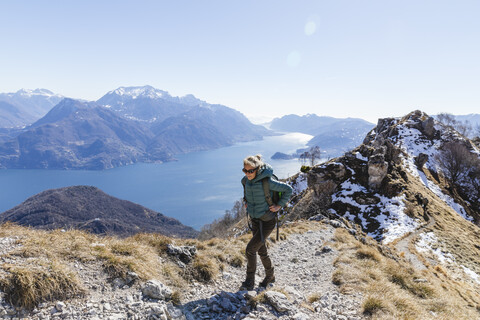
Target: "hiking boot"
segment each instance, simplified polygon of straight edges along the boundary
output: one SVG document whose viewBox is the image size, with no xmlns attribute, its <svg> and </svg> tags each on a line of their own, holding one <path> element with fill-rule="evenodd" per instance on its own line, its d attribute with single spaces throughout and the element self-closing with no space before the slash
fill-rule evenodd
<svg viewBox="0 0 480 320">
<path fill-rule="evenodd" d="M 268 284 L 273 283 L 275 282 L 274 269 L 275 268 L 270 268 L 272 269 L 266 270 L 266 275 L 262 282 L 258 285 L 261 287 L 267 288 Z"/>
<path fill-rule="evenodd" d="M 255 275 L 253 274 L 254 275 L 247 274 L 246 280 L 243 283 L 242 281 L 241 288 L 240 287 L 241 291 L 243 289 L 248 291 L 253 290 L 255 282 Z"/>
</svg>

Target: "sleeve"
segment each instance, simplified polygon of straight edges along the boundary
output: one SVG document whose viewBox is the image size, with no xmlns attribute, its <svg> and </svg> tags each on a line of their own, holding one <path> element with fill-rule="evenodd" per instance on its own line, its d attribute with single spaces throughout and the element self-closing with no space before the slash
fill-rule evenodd
<svg viewBox="0 0 480 320">
<path fill-rule="evenodd" d="M 280 199 L 278 203 L 281 207 L 284 207 L 289 200 L 293 192 L 293 190 L 291 186 L 285 183 L 270 179 L 270 189 L 274 191 L 281 192 L 282 194 Z"/>
</svg>

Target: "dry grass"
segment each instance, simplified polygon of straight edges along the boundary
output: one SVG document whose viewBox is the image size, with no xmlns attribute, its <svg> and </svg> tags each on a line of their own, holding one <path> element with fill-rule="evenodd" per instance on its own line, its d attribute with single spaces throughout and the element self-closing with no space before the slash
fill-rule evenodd
<svg viewBox="0 0 480 320">
<path fill-rule="evenodd" d="M 398 255 L 395 260 L 382 254 L 378 249 L 378 245 L 373 241 L 368 240 L 366 245 L 358 241 L 345 230 L 338 228 L 334 237 L 336 241 L 334 245 L 339 251 L 339 255 L 334 263 L 336 269 L 333 275 L 332 280 L 343 293 L 358 291 L 364 292 L 365 296 L 362 306 L 364 314 L 374 319 L 430 319 L 434 316 L 439 319 L 476 319 L 480 317 L 478 306 L 480 306 L 480 296 L 464 283 L 456 281 L 448 277 L 446 272 L 441 266 L 433 267 L 421 272 L 414 269 Z"/>
<path fill-rule="evenodd" d="M 5 294 L 7 301 L 14 306 L 32 309 L 41 302 L 57 300 L 62 300 L 83 295 L 85 292 L 74 273 L 55 262 L 45 265 L 44 261 L 32 261 L 34 264 L 27 266 L 16 266 L 4 265 L 3 269 L 8 272 L 8 276 L 0 280 L 0 287 Z"/>
<path fill-rule="evenodd" d="M 156 234 L 138 234 L 129 238 L 103 237 L 77 230 L 60 231 L 62 230 L 46 231 L 22 227 L 12 224 L 0 225 L 0 237 L 8 237 L 15 238 L 18 245 L 4 257 L 15 261 L 15 265 L 1 265 L 2 279 L 0 285 L 6 296 L 7 301 L 21 307 L 32 308 L 44 301 L 63 300 L 82 295 L 84 291 L 76 275 L 76 271 L 67 267 L 75 262 L 86 263 L 100 263 L 111 279 L 118 278 L 126 278 L 128 272 L 135 272 L 142 280 L 157 279 L 172 287 L 175 293 L 172 299 L 176 303 L 181 302 L 181 293 L 192 280 L 206 282 L 214 280 L 226 266 L 241 267 L 245 264 L 245 247 L 252 236 L 248 234 L 227 240 L 213 238 L 207 241 L 200 241 L 193 239 L 176 239 Z M 166 254 L 168 244 L 196 246 L 198 251 L 192 262 L 182 269 L 174 259 Z M 281 239 L 285 239 L 289 234 L 305 232 L 320 225 L 303 222 L 295 222 L 281 228 Z M 270 238 L 273 245 L 274 234 Z"/>
<path fill-rule="evenodd" d="M 307 298 L 307 301 L 311 304 L 312 304 L 317 301 L 320 300 L 321 296 L 321 294 L 319 293 L 314 293 L 310 294 Z"/>
</svg>

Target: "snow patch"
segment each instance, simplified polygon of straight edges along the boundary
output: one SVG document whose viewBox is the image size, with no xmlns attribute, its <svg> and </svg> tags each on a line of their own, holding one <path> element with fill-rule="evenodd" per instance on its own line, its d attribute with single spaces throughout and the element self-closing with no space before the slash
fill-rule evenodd
<svg viewBox="0 0 480 320">
<path fill-rule="evenodd" d="M 428 179 L 424 173 L 420 171 L 418 171 L 418 175 L 420 178 L 423 184 L 442 200 L 454 210 L 461 216 L 468 221 L 473 222 L 473 218 L 469 216 L 468 215 L 463 207 L 459 204 L 454 201 L 454 199 L 447 195 L 442 192 L 439 186 L 432 182 L 428 180 Z"/>
<path fill-rule="evenodd" d="M 439 243 L 438 239 L 433 232 L 424 233 L 420 234 L 420 240 L 417 241 L 416 246 L 416 250 L 419 252 L 432 252 L 437 258 L 441 263 L 445 264 L 447 262 L 452 263 L 456 260 L 450 253 L 446 253 L 442 251 L 439 247 Z"/>
<path fill-rule="evenodd" d="M 307 189 L 308 185 L 307 180 L 307 176 L 304 172 L 300 173 L 298 177 L 293 184 L 293 193 L 295 194 L 299 194 L 302 192 Z"/>
<path fill-rule="evenodd" d="M 349 179 L 341 184 L 342 190 L 332 196 L 332 202 L 339 201 L 359 208 L 361 213 L 358 217 L 362 222 L 362 227 L 368 230 L 368 222 L 364 215 L 373 211 L 373 208 L 377 207 L 381 213 L 375 217 L 371 217 L 379 222 L 380 226 L 379 230 L 368 234 L 375 238 L 381 237 L 383 243 L 389 243 L 409 232 L 414 231 L 417 227 L 418 223 L 403 212 L 405 211 L 404 196 L 390 198 L 377 194 L 373 195 L 381 200 L 376 204 L 367 204 L 363 205 L 358 203 L 353 199 L 352 195 L 356 193 L 367 193 L 366 187 L 353 183 Z M 355 217 L 349 213 L 345 217 L 352 221 Z"/>
<path fill-rule="evenodd" d="M 472 270 L 465 266 L 461 265 L 462 268 L 465 273 L 469 276 L 476 282 L 480 284 L 480 276 Z"/>
</svg>

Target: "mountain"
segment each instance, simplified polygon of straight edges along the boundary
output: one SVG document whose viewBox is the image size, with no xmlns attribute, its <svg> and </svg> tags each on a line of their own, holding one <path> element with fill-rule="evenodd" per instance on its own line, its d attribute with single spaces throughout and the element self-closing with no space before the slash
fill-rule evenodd
<svg viewBox="0 0 480 320">
<path fill-rule="evenodd" d="M 222 105 L 212 105 L 197 99 L 191 95 L 180 98 L 171 96 L 166 92 L 148 86 L 121 88 L 111 91 L 97 102 L 82 102 L 66 98 L 59 103 L 42 118 L 24 129 L 0 129 L 0 168 L 98 169 L 106 169 L 141 162 L 157 162 L 172 161 L 175 154 L 179 154 L 228 146 L 238 142 L 257 140 L 272 133 L 262 126 L 254 125 L 240 112 Z M 12 109 L 10 104 L 4 107 Z"/>
<path fill-rule="evenodd" d="M 337 219 L 342 223 L 351 224 L 374 239 L 377 244 L 385 247 L 378 251 L 385 257 L 393 259 L 388 266 L 380 267 L 380 257 L 369 256 L 369 249 L 359 247 L 356 256 L 365 262 L 339 268 L 337 282 L 345 291 L 353 283 L 369 282 L 368 277 L 362 279 L 361 274 L 367 274 L 372 266 L 389 274 L 387 281 L 390 286 L 378 287 L 380 275 L 372 276 L 377 286 L 362 287 L 368 295 L 383 302 L 393 289 L 423 299 L 432 295 L 469 296 L 463 310 L 466 320 L 474 313 L 478 314 L 479 297 L 477 293 L 480 285 L 480 247 L 478 243 L 480 232 L 480 146 L 465 137 L 452 128 L 417 110 L 401 118 L 391 118 L 379 119 L 377 126 L 367 134 L 362 144 L 350 152 L 314 167 L 307 173 L 300 173 L 290 181 L 296 189 L 290 213 L 292 217 L 315 217 Z M 419 282 L 424 281 L 426 290 L 432 290 L 424 295 L 414 291 Z M 392 304 L 385 310 L 389 314 L 401 313 L 401 307 Z M 370 243 L 367 237 L 359 236 L 358 240 L 364 244 Z M 400 264 L 409 265 L 400 273 Z M 368 266 L 367 260 L 378 262 Z M 350 234 L 356 234 L 357 230 L 350 230 Z"/>
<path fill-rule="evenodd" d="M 319 146 L 323 153 L 330 157 L 336 157 L 356 147 L 363 139 L 366 133 L 370 131 L 374 125 L 362 119 L 338 119 L 334 122 L 323 126 L 318 134 L 317 134 L 306 144 L 310 146 Z"/>
<path fill-rule="evenodd" d="M 182 225 L 179 221 L 129 201 L 118 199 L 107 194 L 95 187 L 87 186 L 73 186 L 64 188 L 48 190 L 40 193 L 29 198 L 19 205 L 0 214 L 0 222 L 14 222 L 20 225 L 44 229 L 77 229 L 86 230 L 95 234 L 127 236 L 142 232 L 156 232 L 164 235 L 193 238 L 199 233 L 192 228 Z"/>
<path fill-rule="evenodd" d="M 336 118 L 324 116 L 318 116 L 314 114 L 309 114 L 302 116 L 291 114 L 271 121 L 270 128 L 274 130 L 290 132 L 299 132 L 315 136 L 307 143 L 310 146 L 319 146 L 323 154 L 329 157 L 335 157 L 340 155 L 346 151 L 350 150 L 359 145 L 362 141 L 364 137 L 375 125 L 362 119 L 354 118 Z"/>
<path fill-rule="evenodd" d="M 64 97 L 45 89 L 38 89 L 32 90 L 22 89 L 14 93 L 0 93 L 0 128 L 7 128 L 24 127 L 43 117 L 52 107 L 60 102 Z"/>
<path fill-rule="evenodd" d="M 147 146 L 154 135 L 141 124 L 120 117 L 112 111 L 92 103 L 87 103 L 65 98 L 47 114 L 13 139 L 0 143 L 0 166 L 11 168 L 87 169 L 105 169 L 140 162 L 171 160 L 171 156 L 161 150 L 147 154 Z"/>
<path fill-rule="evenodd" d="M 160 147 L 174 154 L 185 153 L 193 151 L 208 150 L 214 148 L 231 145 L 235 143 L 255 140 L 259 140 L 264 136 L 270 134 L 268 130 L 261 126 L 251 124 L 245 116 L 239 112 L 230 108 L 220 105 L 211 105 L 203 107 L 194 107 L 187 111 L 176 116 L 171 117 L 159 123 L 152 126 L 152 131 L 156 134 L 151 147 L 153 148 Z"/>
<path fill-rule="evenodd" d="M 176 116 L 183 112 L 187 111 L 193 106 L 201 104 L 199 100 L 198 104 L 192 104 L 191 99 L 187 99 L 188 103 L 182 103 L 183 99 L 171 97 L 168 92 L 157 89 L 150 86 L 145 86 L 141 87 L 121 87 L 109 92 L 99 99 L 97 103 L 106 107 L 126 118 L 131 119 L 148 122 L 160 122 L 172 116 Z"/>
<path fill-rule="evenodd" d="M 101 104 L 125 118 L 144 122 L 149 125 L 156 136 L 152 144 L 152 151 L 158 147 L 165 148 L 174 154 L 211 149 L 230 145 L 234 143 L 261 139 L 265 135 L 270 135 L 269 131 L 262 126 L 254 125 L 240 112 L 222 105 L 213 105 L 189 95 L 182 97 L 172 97 L 168 92 L 148 86 L 141 87 L 121 87 L 108 93 L 96 102 Z"/>
<path fill-rule="evenodd" d="M 331 117 L 325 116 L 318 116 L 315 114 L 308 114 L 300 116 L 294 114 L 290 114 L 282 117 L 273 119 L 270 124 L 270 128 L 274 130 L 289 132 L 299 132 L 312 135 L 315 135 L 320 133 L 323 126 L 329 125 L 339 120 L 339 119 Z"/>
</svg>

